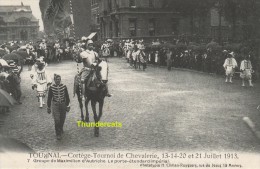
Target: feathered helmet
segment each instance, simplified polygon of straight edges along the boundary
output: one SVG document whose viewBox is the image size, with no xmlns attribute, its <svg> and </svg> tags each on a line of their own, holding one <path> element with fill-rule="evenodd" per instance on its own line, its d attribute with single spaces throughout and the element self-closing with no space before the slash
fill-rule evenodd
<svg viewBox="0 0 260 169">
<path fill-rule="evenodd" d="M 93 44 L 93 41 L 90 39 L 88 39 L 87 42 L 87 47 L 89 44 Z"/>
<path fill-rule="evenodd" d="M 234 52 L 231 52 L 228 54 L 232 57 L 234 57 L 235 56 Z"/>
<path fill-rule="evenodd" d="M 142 39 L 138 41 L 140 42 L 138 43 L 143 43 L 143 39 Z"/>
<path fill-rule="evenodd" d="M 18 73 L 19 71 L 20 70 L 16 67 L 12 70 L 14 73 Z"/>
<path fill-rule="evenodd" d="M 42 56 L 37 59 L 36 60 L 36 64 L 39 66 L 45 66 L 45 63 L 43 58 L 45 57 Z"/>
</svg>

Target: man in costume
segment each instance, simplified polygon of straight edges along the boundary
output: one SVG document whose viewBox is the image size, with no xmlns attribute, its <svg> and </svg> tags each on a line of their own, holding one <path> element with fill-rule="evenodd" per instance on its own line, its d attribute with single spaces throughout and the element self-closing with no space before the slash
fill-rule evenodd
<svg viewBox="0 0 260 169">
<path fill-rule="evenodd" d="M 232 83 L 232 78 L 234 73 L 234 69 L 237 67 L 237 63 L 235 59 L 234 58 L 234 53 L 232 52 L 228 54 L 228 58 L 226 58 L 226 59 L 223 66 L 226 72 L 226 78 L 225 82 L 226 82 L 230 81 L 228 82 Z"/>
<path fill-rule="evenodd" d="M 240 76 L 242 80 L 242 85 L 244 88 L 245 84 L 245 80 L 248 80 L 250 88 L 251 87 L 253 87 L 252 80 L 252 74 L 253 70 L 252 66 L 249 56 L 250 55 L 246 56 L 244 60 L 243 59 L 240 65 L 240 72 L 241 70 Z"/>
<path fill-rule="evenodd" d="M 51 107 L 52 107 L 52 111 L 55 124 L 55 129 L 56 135 L 58 140 L 60 140 L 63 133 L 63 128 L 66 116 L 66 112 L 69 112 L 70 110 L 70 100 L 67 87 L 63 84 L 61 82 L 61 76 L 56 74 L 54 74 L 54 80 L 55 84 L 51 85 L 49 89 L 48 95 L 47 106 L 48 106 L 47 111 L 50 115 L 51 111 Z"/>
</svg>

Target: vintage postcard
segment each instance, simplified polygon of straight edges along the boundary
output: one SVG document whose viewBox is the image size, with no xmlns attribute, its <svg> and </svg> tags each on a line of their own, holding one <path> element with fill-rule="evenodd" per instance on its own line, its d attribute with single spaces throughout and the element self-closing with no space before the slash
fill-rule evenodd
<svg viewBox="0 0 260 169">
<path fill-rule="evenodd" d="M 260 164 L 260 94 L 259 76 L 260 52 L 260 21 L 260 2 L 251 0 L 96 0 L 0 0 L 0 152 L 0 169 L 51 168 L 191 168 L 260 169 Z"/>
</svg>

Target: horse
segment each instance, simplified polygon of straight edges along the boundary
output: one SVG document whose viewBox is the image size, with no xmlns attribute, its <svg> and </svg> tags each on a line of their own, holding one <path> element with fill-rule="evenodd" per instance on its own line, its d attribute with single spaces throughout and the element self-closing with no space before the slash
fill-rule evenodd
<svg viewBox="0 0 260 169">
<path fill-rule="evenodd" d="M 86 97 L 85 103 L 86 115 L 84 120 L 83 107 L 83 106 L 81 94 L 80 74 L 77 74 L 74 79 L 74 95 L 76 92 L 81 112 L 81 120 L 87 122 L 89 122 L 89 116 L 88 105 L 89 101 L 91 101 L 91 105 L 94 116 L 94 119 L 95 123 L 99 122 L 101 118 L 103 111 L 104 99 L 106 95 L 105 86 L 102 82 L 101 72 L 104 71 L 108 71 L 104 69 L 103 70 L 99 64 L 93 68 L 92 69 L 88 79 L 85 83 L 86 89 L 85 94 L 84 92 L 84 97 Z M 95 137 L 99 137 L 99 127 L 95 127 L 94 129 L 94 133 Z M 99 103 L 99 112 L 97 115 L 96 108 L 96 104 Z M 105 63 L 107 62 L 103 61 L 101 61 Z"/>
</svg>

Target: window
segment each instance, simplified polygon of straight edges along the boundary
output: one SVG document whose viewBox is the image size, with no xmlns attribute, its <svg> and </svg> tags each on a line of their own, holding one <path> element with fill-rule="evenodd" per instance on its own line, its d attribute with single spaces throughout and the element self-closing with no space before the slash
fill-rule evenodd
<svg viewBox="0 0 260 169">
<path fill-rule="evenodd" d="M 5 23 L 2 16 L 1 18 L 0 16 L 0 25 L 5 25 Z"/>
<path fill-rule="evenodd" d="M 91 4 L 92 6 L 98 3 L 97 2 L 96 0 L 95 0 L 91 0 Z"/>
<path fill-rule="evenodd" d="M 153 18 L 154 19 L 149 19 L 149 35 L 151 36 L 155 36 L 155 19 Z"/>
<path fill-rule="evenodd" d="M 109 36 L 112 37 L 113 35 L 113 28 L 112 21 L 110 21 L 109 24 Z"/>
<path fill-rule="evenodd" d="M 129 7 L 135 7 L 136 5 L 135 0 L 129 0 Z"/>
<path fill-rule="evenodd" d="M 149 6 L 150 8 L 154 8 L 154 0 L 149 0 Z"/>
<path fill-rule="evenodd" d="M 115 21 L 115 36 L 118 37 L 119 35 L 119 22 L 117 21 Z"/>
<path fill-rule="evenodd" d="M 163 0 L 162 4 L 162 8 L 168 8 L 169 7 L 168 2 L 169 4 L 168 0 Z"/>
<path fill-rule="evenodd" d="M 172 33 L 176 34 L 178 31 L 179 20 L 176 18 L 172 18 Z"/>
<path fill-rule="evenodd" d="M 93 5 L 94 4 L 94 0 L 91 0 L 91 5 Z"/>
<path fill-rule="evenodd" d="M 112 11 L 112 4 L 111 0 L 108 0 L 108 10 L 111 11 Z"/>
<path fill-rule="evenodd" d="M 114 8 L 117 9 L 119 8 L 119 5 L 117 0 L 114 0 Z"/>
<path fill-rule="evenodd" d="M 28 25 L 29 23 L 28 19 L 23 18 L 18 20 L 19 25 Z"/>
<path fill-rule="evenodd" d="M 136 22 L 137 24 L 136 19 L 129 19 L 129 26 L 130 36 L 136 36 Z"/>
<path fill-rule="evenodd" d="M 93 14 L 92 17 L 92 23 L 96 24 L 96 19 L 97 15 L 95 14 Z"/>
</svg>

